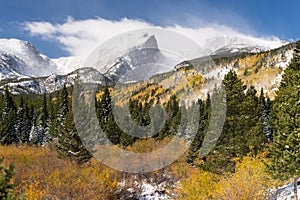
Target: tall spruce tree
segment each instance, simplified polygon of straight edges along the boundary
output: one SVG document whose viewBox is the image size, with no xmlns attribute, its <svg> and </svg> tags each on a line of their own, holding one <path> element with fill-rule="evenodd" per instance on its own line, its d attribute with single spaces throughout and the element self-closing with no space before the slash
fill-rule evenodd
<svg viewBox="0 0 300 200">
<path fill-rule="evenodd" d="M 57 114 L 58 126 L 62 125 L 64 124 L 64 120 L 66 115 L 68 111 L 68 90 L 65 84 L 63 87 L 63 88 L 60 93 L 58 99 L 59 103 L 58 101 L 58 110 Z"/>
<path fill-rule="evenodd" d="M 25 144 L 29 142 L 30 132 L 32 124 L 32 114 L 31 114 L 29 106 L 26 103 L 24 106 L 24 112 L 23 117 L 24 115 L 23 123 L 24 121 L 24 126 L 25 127 L 21 128 L 20 138 L 19 139 L 22 144 Z"/>
<path fill-rule="evenodd" d="M 61 100 L 60 96 L 60 92 L 56 92 L 56 95 L 53 99 L 51 93 L 48 101 L 49 109 L 49 135 L 54 139 L 58 137 L 58 130 L 60 126 L 60 118 L 63 116 L 58 112 L 64 113 L 59 109 L 60 103 L 61 105 L 60 100 Z"/>
<path fill-rule="evenodd" d="M 181 120 L 181 111 L 179 105 L 178 99 L 177 99 L 176 95 L 172 95 L 168 101 L 165 107 L 166 115 L 166 121 L 164 125 L 157 135 L 157 139 L 161 140 L 168 136 L 172 136 L 175 134 L 177 134 L 178 125 L 180 124 Z"/>
<path fill-rule="evenodd" d="M 55 139 L 59 138 L 63 135 L 62 134 L 61 130 L 65 120 L 66 116 L 67 113 L 69 109 L 68 104 L 68 100 L 69 96 L 67 87 L 64 85 L 61 91 L 56 92 L 56 97 L 52 100 L 50 95 L 50 99 L 49 101 L 50 109 L 50 113 L 48 113 L 49 117 L 49 134 L 51 138 Z"/>
<path fill-rule="evenodd" d="M 58 136 L 58 140 L 56 146 L 57 151 L 60 158 L 71 159 L 69 160 L 75 161 L 80 164 L 88 161 L 92 157 L 89 151 L 85 147 L 82 142 L 75 127 L 75 123 L 73 118 L 72 105 L 72 101 L 68 97 L 68 91 L 65 85 L 61 93 L 59 105 L 62 107 L 59 107 L 59 112 L 57 116 L 60 117 L 59 122 Z"/>
<path fill-rule="evenodd" d="M 64 123 L 60 128 L 61 135 L 58 139 L 58 144 L 57 142 L 56 148 L 58 152 L 60 158 L 69 159 L 75 161 L 80 164 L 86 162 L 92 157 L 90 153 L 85 147 L 82 143 L 82 142 L 76 130 L 71 107 L 69 108 L 64 120 Z"/>
<path fill-rule="evenodd" d="M 15 139 L 15 143 L 18 144 L 20 141 L 21 136 L 22 136 L 26 133 L 24 133 L 26 130 L 25 116 L 24 105 L 23 98 L 21 95 L 20 104 L 17 110 L 16 117 L 15 130 L 16 135 Z"/>
<path fill-rule="evenodd" d="M 205 102 L 200 99 L 198 100 L 199 108 L 199 115 L 200 113 L 199 121 L 199 125 L 198 130 L 193 141 L 192 141 L 187 157 L 187 162 L 189 163 L 193 163 L 195 159 L 199 156 L 199 149 L 201 148 L 206 132 L 208 124 L 210 111 L 211 102 L 210 99 L 210 95 L 208 94 Z"/>
<path fill-rule="evenodd" d="M 110 92 L 108 87 L 104 88 L 104 94 L 103 94 L 99 103 L 100 104 L 98 110 L 99 108 L 100 114 L 98 115 L 100 118 L 100 124 L 102 127 L 105 133 L 107 138 L 114 144 L 118 144 L 120 143 L 121 131 L 118 127 L 114 119 L 112 111 L 111 102 L 112 102 Z"/>
<path fill-rule="evenodd" d="M 38 128 L 39 130 L 37 136 L 37 143 L 41 145 L 42 145 L 49 141 L 50 139 L 51 138 L 47 135 L 48 131 L 48 116 L 47 103 L 46 94 L 44 94 L 42 100 L 42 104 L 40 110 L 40 114 L 38 120 Z"/>
<path fill-rule="evenodd" d="M 297 199 L 297 178 L 300 177 L 300 42 L 297 42 L 293 58 L 291 62 L 285 71 L 283 77 L 273 104 L 272 106 L 271 117 L 273 128 L 273 143 L 270 149 L 271 160 L 270 169 L 274 176 L 278 178 L 285 179 L 294 178 L 294 198 Z"/>
<path fill-rule="evenodd" d="M 4 100 L 4 104 L 2 114 L 2 120 L 0 126 L 0 143 L 5 145 L 14 143 L 13 142 L 16 137 L 15 129 L 14 129 L 16 113 L 15 110 L 15 106 L 11 95 L 9 92 L 8 87 L 5 88 Z"/>
<path fill-rule="evenodd" d="M 226 104 L 227 102 L 226 116 L 224 124 L 222 133 L 220 137 L 216 148 L 219 154 L 215 155 L 216 157 L 214 163 L 209 163 L 216 166 L 213 167 L 217 169 L 216 170 L 224 168 L 227 170 L 234 171 L 234 165 L 231 161 L 231 159 L 239 155 L 240 151 L 240 146 L 243 141 L 242 141 L 245 130 L 243 126 L 243 120 L 246 120 L 240 115 L 243 111 L 243 103 L 246 97 L 245 93 L 246 87 L 241 80 L 237 76 L 237 74 L 233 71 L 229 71 L 227 75 L 224 77 L 223 84 L 225 88 L 226 94 Z"/>
<path fill-rule="evenodd" d="M 247 91 L 246 93 L 246 97 L 242 105 L 242 109 L 240 115 L 242 119 L 241 120 L 242 127 L 244 131 L 245 132 L 240 132 L 242 133 L 236 137 L 240 137 L 240 149 L 238 152 L 239 154 L 244 156 L 245 155 L 250 151 L 249 147 L 253 148 L 253 149 L 256 153 L 258 150 L 262 150 L 265 146 L 263 145 L 265 144 L 267 140 L 267 136 L 263 133 L 263 124 L 261 123 L 262 113 L 261 107 L 259 102 L 259 98 L 257 96 L 257 92 L 254 87 L 255 86 L 250 86 Z"/>
<path fill-rule="evenodd" d="M 32 127 L 30 134 L 30 139 L 32 143 L 40 145 L 43 145 L 51 139 L 48 136 L 48 117 L 47 104 L 46 95 L 44 94 L 42 99 L 41 100 L 41 106 L 37 112 L 34 120 L 34 124 Z"/>
<path fill-rule="evenodd" d="M 269 142 L 273 141 L 272 140 L 272 130 L 269 124 L 271 108 L 271 102 L 269 97 L 267 97 L 267 101 L 264 95 L 264 91 L 262 87 L 261 89 L 261 94 L 260 92 L 259 102 L 261 109 L 262 116 L 261 118 L 262 130 L 268 141 Z"/>
<path fill-rule="evenodd" d="M 111 113 L 110 107 L 109 104 L 104 103 L 103 100 L 103 95 L 100 100 L 96 100 L 96 113 L 101 127 L 108 138 L 109 139 L 119 143 L 122 147 L 126 147 L 133 144 L 135 139 L 130 133 L 132 133 L 129 131 L 134 131 L 130 128 L 132 128 L 130 121 L 130 117 L 121 106 L 114 105 L 116 106 L 114 108 L 116 113 L 118 114 L 117 118 L 119 119 L 117 123 Z M 108 121 L 106 123 L 104 120 L 105 116 L 103 115 L 107 114 L 108 113 Z M 105 109 L 110 111 L 107 113 L 103 112 L 103 106 L 107 108 Z M 104 94 L 104 96 L 109 95 L 109 91 L 107 90 Z M 122 123 L 120 126 L 124 128 L 125 132 L 120 128 L 118 123 Z M 132 103 L 129 103 L 129 107 L 132 106 Z M 103 137 L 100 142 L 101 144 L 103 141 Z M 110 131 L 107 130 L 110 129 Z"/>
<path fill-rule="evenodd" d="M 101 105 L 100 112 L 101 110 L 101 115 L 103 118 L 103 123 L 108 122 L 109 118 L 109 114 L 110 115 L 112 111 L 111 106 L 111 101 L 112 101 L 111 99 L 110 92 L 108 87 L 105 87 L 104 89 L 104 93 L 102 97 L 101 98 Z"/>
</svg>

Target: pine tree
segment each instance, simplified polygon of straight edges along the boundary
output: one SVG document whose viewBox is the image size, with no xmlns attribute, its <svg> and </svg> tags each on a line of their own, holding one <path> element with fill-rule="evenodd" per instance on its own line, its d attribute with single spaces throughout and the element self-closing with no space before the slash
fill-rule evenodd
<svg viewBox="0 0 300 200">
<path fill-rule="evenodd" d="M 63 108 L 67 112 L 63 115 L 59 115 L 62 116 L 62 122 L 63 122 L 60 126 L 59 130 L 59 134 L 58 141 L 56 145 L 56 148 L 58 152 L 60 158 L 64 158 L 72 160 L 77 162 L 78 163 L 82 163 L 86 162 L 92 157 L 90 153 L 85 147 L 82 143 L 82 142 L 79 136 L 75 127 L 75 123 L 73 118 L 72 107 L 71 101 L 64 101 L 64 103 L 67 103 L 67 108 Z M 66 99 L 69 95 L 65 95 L 65 92 L 62 92 L 62 94 Z"/>
<path fill-rule="evenodd" d="M 64 124 L 65 119 L 67 114 L 69 110 L 68 106 L 68 102 L 69 94 L 66 85 L 64 85 L 62 90 L 57 92 L 56 91 L 56 96 L 53 100 L 51 94 L 48 101 L 50 113 L 47 113 L 48 119 L 48 129 L 49 137 L 53 139 L 61 137 L 62 135 L 61 129 Z"/>
<path fill-rule="evenodd" d="M 103 129 L 105 133 L 107 138 L 109 139 L 111 143 L 115 144 L 119 144 L 120 142 L 120 140 L 121 132 L 116 123 L 113 116 L 111 104 L 111 98 L 109 89 L 107 88 L 108 87 L 104 88 L 104 93 L 101 98 L 101 100 L 99 103 L 99 108 L 96 110 L 99 110 L 100 113 L 98 115 L 100 118 L 100 124 Z"/>
<path fill-rule="evenodd" d="M 96 101 L 96 113 L 101 126 L 103 130 L 107 137 L 109 136 L 110 141 L 114 141 L 119 143 L 113 143 L 116 144 L 121 144 L 122 147 L 126 147 L 133 144 L 135 140 L 135 139 L 131 134 L 132 128 L 131 124 L 129 120 L 130 116 L 126 113 L 124 115 L 125 109 L 119 106 L 115 106 L 115 113 L 118 114 L 117 118 L 119 119 L 117 125 L 117 122 L 113 119 L 115 118 L 111 115 L 111 111 L 109 111 L 108 121 L 104 123 L 104 113 L 102 107 L 103 106 L 108 106 L 102 102 L 103 97 L 100 101 Z M 118 124 L 122 122 L 121 126 L 123 129 L 122 131 Z M 129 103 L 129 107 L 132 106 L 132 103 Z M 107 95 L 110 93 L 107 93 L 103 95 Z M 97 141 L 101 143 L 104 141 Z M 107 110 L 110 110 L 109 106 Z M 113 136 L 117 136 L 114 139 Z M 129 102 L 131 101 L 130 99 Z"/>
<path fill-rule="evenodd" d="M 227 105 L 225 122 L 223 128 L 222 132 L 215 149 L 219 153 L 213 156 L 215 160 L 211 163 L 207 163 L 209 169 L 211 166 L 214 170 L 218 170 L 223 169 L 233 171 L 234 169 L 234 165 L 230 160 L 240 154 L 240 144 L 245 141 L 241 141 L 244 134 L 243 120 L 246 120 L 240 115 L 243 111 L 243 103 L 246 97 L 245 93 L 246 87 L 241 80 L 237 76 L 237 74 L 233 71 L 229 71 L 227 75 L 224 78 L 223 83 L 226 93 L 226 103 Z"/>
<path fill-rule="evenodd" d="M 36 144 L 37 142 L 38 129 L 38 125 L 37 124 L 39 115 L 39 111 L 35 110 L 33 110 L 32 117 L 32 125 L 30 131 L 29 137 L 29 141 L 33 144 Z"/>
<path fill-rule="evenodd" d="M 272 102 L 269 97 L 267 97 L 264 113 L 262 114 L 266 113 L 265 114 L 267 121 L 263 123 L 264 130 L 263 128 L 264 133 L 266 133 L 268 141 L 271 142 L 273 141 L 273 132 L 271 124 L 270 126 L 271 110 L 272 106 Z M 264 115 L 263 116 L 264 118 Z"/>
<path fill-rule="evenodd" d="M 43 95 L 41 110 L 40 108 L 40 114 L 38 120 L 38 131 L 39 129 L 37 136 L 37 143 L 41 145 L 42 145 L 49 141 L 50 139 L 50 137 L 47 137 L 48 129 L 48 116 L 47 105 L 46 94 Z"/>
<path fill-rule="evenodd" d="M 179 123 L 180 125 L 181 119 L 181 114 L 178 100 L 176 96 L 174 95 L 172 95 L 166 107 L 167 119 L 169 114 L 170 120 L 170 121 L 166 123 L 169 123 L 169 132 L 167 135 L 173 136 L 173 135 L 177 134 L 177 130 Z"/>
<path fill-rule="evenodd" d="M 242 118 L 241 122 L 244 132 L 239 135 L 240 143 L 239 145 L 241 149 L 238 153 L 243 156 L 244 156 L 249 153 L 249 147 L 254 148 L 252 149 L 256 152 L 263 149 L 267 139 L 266 135 L 263 132 L 263 124 L 261 123 L 262 119 L 262 112 L 258 97 L 256 96 L 257 92 L 254 87 L 255 86 L 250 86 L 247 91 L 246 93 L 246 97 L 242 105 L 242 109 L 241 114 Z"/>
<path fill-rule="evenodd" d="M 57 113 L 59 113 L 59 107 L 58 107 L 60 103 L 60 92 L 56 92 L 56 97 L 52 98 L 52 96 L 50 93 L 49 102 L 48 100 L 49 110 L 49 131 L 48 131 L 50 136 L 54 139 L 58 137 L 58 130 L 60 126 L 60 119 L 61 115 Z"/>
<path fill-rule="evenodd" d="M 5 90 L 4 101 L 4 105 L 2 113 L 2 120 L 0 126 L 0 143 L 3 144 L 11 144 L 13 143 L 16 136 L 14 128 L 15 122 L 15 118 L 16 116 L 14 103 L 10 93 L 9 92 L 8 87 L 6 87 Z"/>
<path fill-rule="evenodd" d="M 161 105 L 155 104 L 157 105 L 153 105 L 151 112 L 148 114 L 151 115 L 151 131 L 150 135 L 153 137 L 157 136 L 157 135 L 159 132 L 163 127 L 165 123 L 165 121 L 163 119 L 167 120 L 166 119 L 165 113 Z"/>
<path fill-rule="evenodd" d="M 41 106 L 38 112 L 36 112 L 36 116 L 34 122 L 34 124 L 31 130 L 30 137 L 31 142 L 35 144 L 42 145 L 43 145 L 49 141 L 50 139 L 50 137 L 48 135 L 48 119 L 47 104 L 46 95 L 44 94 L 42 99 Z"/>
<path fill-rule="evenodd" d="M 297 42 L 293 58 L 291 62 L 285 71 L 280 85 L 272 107 L 271 116 L 273 132 L 273 142 L 270 148 L 271 162 L 270 169 L 274 176 L 278 178 L 285 179 L 294 178 L 294 198 L 297 199 L 297 179 L 300 175 L 300 113 L 300 49 L 300 42 Z"/>
<path fill-rule="evenodd" d="M 64 120 L 66 115 L 68 111 L 68 91 L 66 86 L 65 84 L 60 94 L 58 99 L 59 101 L 58 111 L 57 116 L 58 124 L 59 126 L 63 124 L 64 124 Z"/>
<path fill-rule="evenodd" d="M 73 115 L 70 108 L 70 111 L 67 112 L 64 124 L 61 127 L 61 135 L 58 139 L 58 144 L 57 142 L 56 148 L 58 152 L 60 158 L 66 158 L 77 162 L 78 163 L 82 163 L 86 162 L 92 157 L 90 153 L 84 146 L 82 143 L 80 138 L 76 130 L 75 125 L 73 118 Z"/>
<path fill-rule="evenodd" d="M 167 103 L 165 108 L 166 114 L 166 121 L 164 125 L 160 131 L 157 136 L 157 139 L 161 140 L 168 136 L 172 136 L 175 134 L 177 134 L 178 126 L 181 122 L 181 113 L 178 100 L 176 96 L 174 95 L 172 95 Z"/>
<path fill-rule="evenodd" d="M 126 133 L 122 131 L 121 130 L 120 137 L 120 144 L 124 147 L 126 147 L 133 144 L 135 142 L 135 138 L 133 136 L 129 135 Z"/>
<path fill-rule="evenodd" d="M 271 107 L 271 101 L 269 97 L 267 97 L 267 101 L 264 95 L 264 91 L 262 87 L 261 89 L 261 94 L 260 92 L 259 102 L 261 109 L 262 114 L 261 121 L 263 129 L 264 130 L 262 130 L 268 141 L 269 142 L 273 141 L 272 140 L 272 130 L 269 124 Z"/>
<path fill-rule="evenodd" d="M 105 87 L 104 89 L 104 93 L 101 99 L 101 115 L 103 118 L 103 123 L 108 122 L 109 118 L 109 114 L 110 115 L 112 111 L 111 106 L 111 98 L 110 93 L 108 87 Z"/>
<path fill-rule="evenodd" d="M 199 121 L 199 125 L 198 130 L 192 143 L 191 144 L 187 157 L 187 162 L 189 163 L 193 163 L 195 159 L 199 156 L 199 149 L 200 149 L 204 139 L 206 132 L 209 118 L 210 106 L 210 95 L 208 94 L 206 101 L 207 102 L 205 102 L 200 99 L 198 100 L 199 108 L 199 112 L 200 116 Z"/>
<path fill-rule="evenodd" d="M 22 96 L 21 95 L 20 104 L 17 110 L 16 117 L 15 130 L 16 133 L 15 142 L 17 145 L 20 141 L 22 136 L 25 134 L 26 128 L 24 110 L 24 104 Z"/>
<path fill-rule="evenodd" d="M 120 133 L 116 124 L 114 120 L 114 118 L 112 112 L 110 112 L 108 116 L 108 120 L 105 125 L 104 132 L 105 132 L 108 139 L 114 144 L 119 144 L 120 142 Z"/>
<path fill-rule="evenodd" d="M 24 123 L 24 127 L 22 129 L 20 137 L 20 142 L 24 144 L 28 143 L 29 142 L 30 132 L 32 124 L 32 114 L 31 114 L 29 106 L 26 104 L 25 103 L 24 110 L 24 121 L 23 119 Z"/>
</svg>

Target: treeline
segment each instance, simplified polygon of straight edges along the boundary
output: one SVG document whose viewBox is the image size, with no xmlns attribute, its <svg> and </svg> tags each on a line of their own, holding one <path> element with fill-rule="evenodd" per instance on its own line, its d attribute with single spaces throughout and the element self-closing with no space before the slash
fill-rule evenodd
<svg viewBox="0 0 300 200">
<path fill-rule="evenodd" d="M 62 90 L 56 92 L 51 94 L 37 95 L 15 95 L 11 94 L 7 87 L 4 94 L 0 96 L 1 103 L 0 106 L 1 111 L 0 134 L 0 144 L 5 145 L 9 145 L 13 144 L 20 145 L 45 145 L 50 142 L 54 143 L 58 152 L 60 157 L 75 160 L 80 163 L 85 162 L 91 158 L 90 154 L 83 145 L 75 127 L 72 110 L 72 87 L 67 88 L 65 85 Z M 95 100 L 96 113 L 101 127 L 104 131 L 107 137 L 113 144 L 118 145 L 124 148 L 134 143 L 139 137 L 133 136 L 137 131 L 127 122 L 131 120 L 139 126 L 146 126 L 150 124 L 149 109 L 155 102 L 147 102 L 143 104 L 138 100 L 129 99 L 129 110 L 130 116 L 126 113 L 122 113 L 124 109 L 118 107 L 118 116 L 122 118 L 119 121 L 128 133 L 124 132 L 118 125 L 114 117 L 112 109 L 112 101 L 109 87 L 99 88 L 98 92 L 103 92 L 100 98 Z M 152 127 L 152 132 L 156 133 L 151 137 L 161 140 L 168 136 L 176 134 L 177 126 L 180 122 L 180 112 L 178 100 L 173 95 L 168 102 L 163 106 L 166 108 L 166 122 L 158 133 L 159 127 Z M 154 121 L 163 117 L 153 116 Z M 154 122 L 153 125 L 160 124 L 160 122 Z"/>
<path fill-rule="evenodd" d="M 65 87 L 61 90 L 52 94 L 36 95 L 11 95 L 6 87 L 5 94 L 0 97 L 2 102 L 1 106 L 2 114 L 1 112 L 0 137 L 0 144 L 5 145 L 13 144 L 18 145 L 22 144 L 27 145 L 44 145 L 51 141 L 55 143 L 56 148 L 60 157 L 67 157 L 75 160 L 79 162 L 84 162 L 90 159 L 91 157 L 90 153 L 84 148 L 76 131 L 72 111 L 72 103 L 71 99 L 72 93 L 72 88 Z"/>
<path fill-rule="evenodd" d="M 72 87 L 68 88 L 64 87 L 62 90 L 52 94 L 36 95 L 13 95 L 6 89 L 5 94 L 0 97 L 2 103 L 1 108 L 0 143 L 4 145 L 15 144 L 28 144 L 45 145 L 50 141 L 54 141 L 60 156 L 70 158 L 82 162 L 87 161 L 91 156 L 82 144 L 75 127 L 72 110 Z M 225 124 L 217 145 L 212 153 L 206 157 L 202 158 L 205 163 L 201 165 L 204 169 L 217 170 L 226 167 L 230 167 L 230 160 L 238 155 L 242 156 L 247 154 L 250 150 L 250 147 L 257 151 L 262 150 L 267 142 L 272 140 L 272 131 L 268 124 L 271 102 L 269 98 L 265 98 L 263 90 L 262 89 L 259 98 L 257 92 L 252 86 L 247 88 L 237 76 L 235 72 L 231 71 L 225 76 L 223 82 L 226 91 L 227 109 Z M 151 124 L 151 119 L 149 114 L 150 108 L 156 104 L 160 104 L 159 97 L 156 102 L 152 101 L 145 101 L 142 99 L 129 99 L 129 113 L 123 113 L 122 108 L 116 107 L 119 119 L 117 124 L 112 108 L 112 100 L 109 88 L 100 88 L 99 91 L 103 91 L 101 97 L 96 100 L 96 111 L 99 122 L 107 137 L 112 143 L 120 145 L 124 148 L 134 143 L 138 138 L 133 134 L 137 132 L 134 126 L 129 123 L 131 121 L 142 127 L 152 125 L 151 130 L 151 137 L 161 140 L 167 137 L 171 137 L 178 133 L 178 126 L 183 122 L 182 118 L 186 117 L 183 113 L 189 113 L 185 107 L 180 107 L 178 100 L 175 95 L 171 96 L 169 100 L 164 104 L 166 122 L 160 127 L 158 127 L 161 122 L 155 122 L 155 119 L 162 119 L 163 114 L 159 109 L 152 113 L 152 118 L 154 122 Z M 197 159 L 208 125 L 210 119 L 211 105 L 211 98 L 208 94 L 206 101 L 198 100 L 198 104 L 200 117 L 199 122 L 199 127 L 195 138 L 192 143 L 187 158 L 187 162 L 192 163 Z M 118 126 L 125 127 L 125 132 Z M 185 135 L 184 130 L 180 135 Z"/>
<path fill-rule="evenodd" d="M 45 117 L 47 117 L 45 107 L 38 107 L 42 104 L 47 105 L 41 102 L 46 100 L 42 98 L 37 101 L 36 96 L 32 97 L 28 99 L 21 96 L 11 95 L 6 87 L 5 91 L 5 95 L 1 95 L 1 121 L 0 130 L 1 137 L 0 142 L 2 145 L 17 144 L 26 144 L 30 142 L 34 144 L 42 144 L 46 141 L 45 134 L 45 130 L 42 130 L 45 126 L 44 122 L 46 122 Z M 39 129 L 36 128 L 40 125 Z"/>
</svg>

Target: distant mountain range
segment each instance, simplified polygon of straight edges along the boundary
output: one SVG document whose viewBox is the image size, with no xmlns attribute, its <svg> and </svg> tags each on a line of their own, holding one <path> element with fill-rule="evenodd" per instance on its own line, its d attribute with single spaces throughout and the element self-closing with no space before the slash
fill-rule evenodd
<svg viewBox="0 0 300 200">
<path fill-rule="evenodd" d="M 103 66 L 98 63 L 92 63 L 81 57 L 64 57 L 56 59 L 51 59 L 46 56 L 41 54 L 33 45 L 28 42 L 15 39 L 0 39 L 0 91 L 3 91 L 5 86 L 8 86 L 13 93 L 50 93 L 55 91 L 61 89 L 64 84 L 68 85 L 72 85 L 78 73 L 83 74 L 93 73 L 93 68 L 97 70 L 102 77 L 99 84 L 114 83 L 118 81 L 140 81 L 139 79 L 148 79 L 153 75 L 178 69 L 183 63 L 172 64 L 160 50 L 158 43 L 154 35 L 143 34 L 138 36 L 138 40 L 124 42 L 122 46 L 112 46 L 103 51 L 107 58 L 114 57 L 110 54 L 110 49 L 116 48 L 123 49 L 128 49 L 127 53 L 112 59 L 110 64 Z M 266 88 L 271 91 L 276 87 L 281 78 L 282 71 L 287 65 L 291 59 L 294 46 L 290 43 L 275 41 L 274 42 L 250 41 L 239 38 L 232 39 L 224 38 L 216 38 L 216 47 L 222 44 L 227 44 L 221 48 L 215 50 L 210 56 L 215 63 L 214 66 L 210 65 L 209 67 L 202 64 L 201 60 L 207 58 L 207 54 L 190 61 L 190 63 L 203 69 L 201 72 L 205 78 L 212 79 L 212 78 L 221 79 L 230 68 L 239 71 L 244 70 L 241 75 L 248 83 L 252 82 L 249 78 L 254 68 L 256 76 L 260 70 L 270 69 L 270 74 L 274 79 L 273 83 L 254 81 L 251 83 L 264 87 L 270 84 L 273 88 Z M 253 59 L 252 56 L 260 57 L 251 62 L 240 63 L 245 58 Z M 156 65 L 152 63 L 164 63 L 164 67 Z M 277 71 L 274 76 L 274 69 L 282 69 Z M 134 73 L 130 72 L 134 69 Z"/>
</svg>

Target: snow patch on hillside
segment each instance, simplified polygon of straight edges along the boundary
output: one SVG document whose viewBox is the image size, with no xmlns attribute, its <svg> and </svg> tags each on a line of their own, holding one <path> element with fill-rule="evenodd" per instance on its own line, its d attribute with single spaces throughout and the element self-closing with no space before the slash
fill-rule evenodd
<svg viewBox="0 0 300 200">
<path fill-rule="evenodd" d="M 205 78 L 209 79 L 213 78 L 214 79 L 222 80 L 227 73 L 234 68 L 231 67 L 233 66 L 222 66 L 224 67 L 217 68 L 204 75 Z"/>
</svg>

